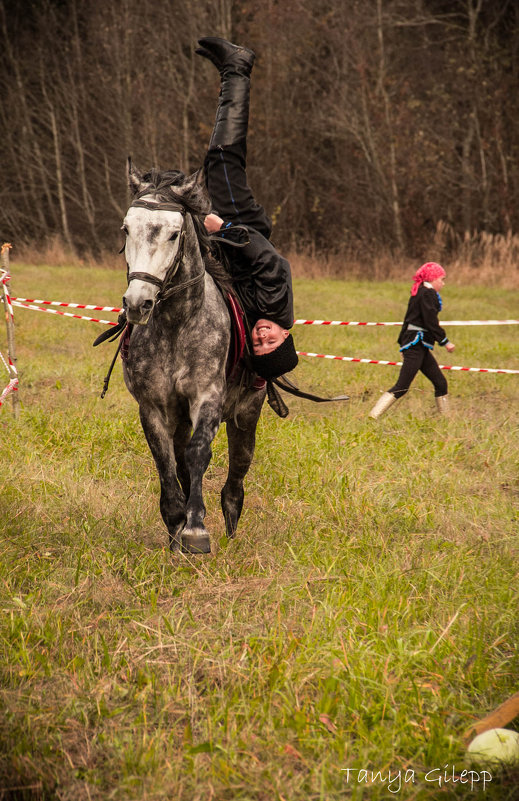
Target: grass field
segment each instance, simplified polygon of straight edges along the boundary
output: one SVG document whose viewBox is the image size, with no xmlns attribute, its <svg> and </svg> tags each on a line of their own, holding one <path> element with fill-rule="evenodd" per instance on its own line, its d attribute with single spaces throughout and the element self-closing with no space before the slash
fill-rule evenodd
<svg viewBox="0 0 519 801">
<path fill-rule="evenodd" d="M 519 375 L 447 373 L 453 411 L 448 419 L 435 416 L 432 388 L 419 376 L 408 395 L 377 423 L 366 416 L 376 398 L 395 381 L 397 368 L 302 358 L 293 378 L 302 388 L 319 393 L 349 393 L 347 404 L 321 405 L 287 398 L 291 413 L 283 422 L 266 406 L 259 425 L 256 457 L 247 480 L 245 506 L 237 539 L 227 543 L 218 500 L 226 469 L 225 434 L 219 431 L 206 481 L 206 500 L 214 553 L 206 557 L 170 556 L 158 506 L 158 479 L 138 421 L 137 406 L 125 390 L 118 364 L 105 400 L 99 397 L 114 345 L 91 346 L 101 325 L 15 308 L 16 338 L 22 411 L 15 421 L 9 399 L 0 411 L 2 441 L 0 563 L 0 799 L 12 801 L 185 801 L 335 801 L 339 799 L 518 799 L 517 770 L 493 776 L 464 775 L 464 731 L 518 689 L 519 522 Z M 294 283 L 298 319 L 402 320 L 409 284 L 299 280 Z M 123 271 L 14 264 L 11 295 L 118 306 L 124 287 Z M 299 350 L 365 358 L 397 360 L 396 328 L 297 327 L 294 334 Z M 447 331 L 458 348 L 452 355 L 435 348 L 440 363 L 519 369 L 518 326 L 452 328 Z M 519 290 L 446 285 L 443 320 L 517 318 Z"/>
</svg>

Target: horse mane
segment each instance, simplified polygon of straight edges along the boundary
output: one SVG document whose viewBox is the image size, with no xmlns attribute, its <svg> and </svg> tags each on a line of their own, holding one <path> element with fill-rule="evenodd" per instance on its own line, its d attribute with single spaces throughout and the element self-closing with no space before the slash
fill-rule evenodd
<svg viewBox="0 0 519 801">
<path fill-rule="evenodd" d="M 208 273 L 223 291 L 232 291 L 232 279 L 223 262 L 218 257 L 212 244 L 204 224 L 205 212 L 201 211 L 200 206 L 193 202 L 179 191 L 185 181 L 186 177 L 183 172 L 176 170 L 161 170 L 153 168 L 143 176 L 143 181 L 148 185 L 142 194 L 153 193 L 159 201 L 165 202 L 169 201 L 179 203 L 191 214 L 205 268 Z"/>
<path fill-rule="evenodd" d="M 232 279 L 223 262 L 216 257 L 212 250 L 209 250 L 207 254 L 204 257 L 204 263 L 206 271 L 209 273 L 217 285 L 225 292 L 231 292 L 236 295 L 232 282 Z"/>
<path fill-rule="evenodd" d="M 142 180 L 146 185 L 136 196 L 153 193 L 158 201 L 165 202 L 169 201 L 178 203 L 185 207 L 192 214 L 201 214 L 201 208 L 195 204 L 190 203 L 186 197 L 179 191 L 175 191 L 174 187 L 181 189 L 185 181 L 186 177 L 184 173 L 178 170 L 160 170 L 156 168 L 151 168 L 150 171 L 142 176 Z"/>
</svg>

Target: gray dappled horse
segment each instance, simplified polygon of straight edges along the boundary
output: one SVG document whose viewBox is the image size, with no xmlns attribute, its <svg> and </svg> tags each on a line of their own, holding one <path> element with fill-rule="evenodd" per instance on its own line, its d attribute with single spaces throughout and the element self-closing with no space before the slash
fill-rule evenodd
<svg viewBox="0 0 519 801">
<path fill-rule="evenodd" d="M 125 253 L 128 266 L 128 288 L 123 298 L 128 323 L 133 325 L 123 368 L 126 385 L 138 403 L 141 423 L 160 476 L 160 511 L 169 533 L 170 549 L 193 553 L 210 553 L 210 538 L 204 525 L 205 509 L 202 492 L 202 481 L 212 455 L 211 444 L 222 421 L 226 422 L 229 457 L 228 475 L 221 493 L 221 503 L 228 538 L 234 536 L 243 505 L 243 481 L 253 459 L 256 429 L 266 390 L 248 389 L 226 379 L 226 366 L 231 340 L 231 322 L 226 302 L 211 275 L 206 271 L 199 238 L 204 216 L 211 210 L 201 171 L 186 179 L 181 173 L 151 173 L 143 177 L 128 159 L 128 180 L 134 199 L 127 212 L 122 227 L 126 236 Z"/>
</svg>

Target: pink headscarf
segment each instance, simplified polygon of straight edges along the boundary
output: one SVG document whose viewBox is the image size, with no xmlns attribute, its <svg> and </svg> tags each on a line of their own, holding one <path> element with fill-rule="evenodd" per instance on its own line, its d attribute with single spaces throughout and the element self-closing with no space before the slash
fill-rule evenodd
<svg viewBox="0 0 519 801">
<path fill-rule="evenodd" d="M 421 266 L 413 277 L 413 285 L 411 289 L 411 295 L 415 297 L 421 284 L 425 281 L 431 282 L 446 275 L 446 273 L 443 267 L 437 263 L 433 262 L 428 262 Z"/>
</svg>

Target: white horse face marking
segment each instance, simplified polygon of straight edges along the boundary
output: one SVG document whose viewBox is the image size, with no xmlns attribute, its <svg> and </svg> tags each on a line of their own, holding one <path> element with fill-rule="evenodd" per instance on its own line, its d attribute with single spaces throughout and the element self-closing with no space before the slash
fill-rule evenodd
<svg viewBox="0 0 519 801">
<path fill-rule="evenodd" d="M 130 207 L 124 220 L 122 228 L 126 234 L 125 254 L 130 273 L 141 272 L 163 281 L 176 256 L 179 246 L 183 217 L 180 212 L 160 209 L 156 210 L 139 207 Z M 139 325 L 145 325 L 148 321 L 155 304 L 159 285 L 136 278 L 130 281 L 128 288 L 123 297 L 123 305 L 126 311 L 128 322 Z"/>
</svg>

